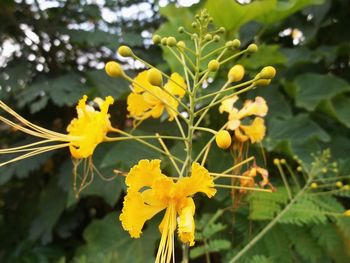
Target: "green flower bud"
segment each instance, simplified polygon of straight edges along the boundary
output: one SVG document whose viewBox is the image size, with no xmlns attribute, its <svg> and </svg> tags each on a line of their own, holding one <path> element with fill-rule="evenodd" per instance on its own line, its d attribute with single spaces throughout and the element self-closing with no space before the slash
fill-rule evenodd
<svg viewBox="0 0 350 263">
<path fill-rule="evenodd" d="M 157 69 L 156 68 L 152 68 L 147 71 L 147 78 L 150 84 L 154 85 L 155 86 L 161 87 L 163 82 L 162 76 L 161 72 Z"/>
<path fill-rule="evenodd" d="M 161 40 L 161 44 L 163 45 L 167 45 L 167 37 L 163 37 Z"/>
<path fill-rule="evenodd" d="M 225 33 L 226 29 L 224 27 L 220 27 L 218 31 L 220 33 Z"/>
<path fill-rule="evenodd" d="M 218 70 L 220 66 L 220 65 L 219 61 L 215 60 L 211 60 L 208 64 L 208 69 L 209 71 L 214 72 Z"/>
<path fill-rule="evenodd" d="M 240 40 L 236 39 L 235 39 L 231 42 L 233 42 L 233 47 L 235 48 L 239 48 L 241 44 Z"/>
<path fill-rule="evenodd" d="M 220 36 L 218 35 L 214 35 L 213 39 L 215 42 L 219 42 L 220 40 Z"/>
<path fill-rule="evenodd" d="M 184 31 L 184 26 L 183 28 L 182 26 L 178 28 L 178 32 L 181 33 L 185 32 Z"/>
<path fill-rule="evenodd" d="M 194 22 L 190 25 L 194 28 L 196 28 L 198 26 L 196 22 Z"/>
<path fill-rule="evenodd" d="M 177 41 L 175 37 L 168 37 L 167 40 L 166 44 L 170 47 L 172 47 L 176 45 Z"/>
<path fill-rule="evenodd" d="M 125 46 L 120 46 L 118 49 L 118 54 L 124 57 L 131 57 L 133 54 L 132 49 L 131 51 L 130 47 L 123 45 Z"/>
<path fill-rule="evenodd" d="M 161 37 L 158 35 L 153 35 L 152 39 L 153 43 L 157 45 L 158 43 L 159 45 L 161 41 Z"/>
<path fill-rule="evenodd" d="M 318 184 L 314 182 L 315 183 L 313 183 L 310 185 L 311 189 L 317 189 L 318 188 Z"/>
<path fill-rule="evenodd" d="M 123 76 L 124 73 L 122 68 L 120 64 L 114 61 L 110 61 L 106 63 L 105 68 L 105 72 L 106 72 L 108 76 L 113 77 L 118 77 Z"/>
<path fill-rule="evenodd" d="M 206 40 L 204 41 L 209 41 L 213 39 L 211 38 L 213 38 L 211 34 L 206 34 L 204 38 Z"/>
<path fill-rule="evenodd" d="M 179 41 L 177 44 L 177 46 L 180 48 L 178 49 L 184 50 L 186 46 L 185 42 L 183 41 Z"/>
<path fill-rule="evenodd" d="M 250 44 L 247 49 L 249 51 L 247 52 L 253 53 L 257 52 L 258 48 L 256 44 Z"/>
<path fill-rule="evenodd" d="M 191 35 L 191 39 L 193 40 L 198 39 L 198 35 L 195 33 Z"/>
</svg>

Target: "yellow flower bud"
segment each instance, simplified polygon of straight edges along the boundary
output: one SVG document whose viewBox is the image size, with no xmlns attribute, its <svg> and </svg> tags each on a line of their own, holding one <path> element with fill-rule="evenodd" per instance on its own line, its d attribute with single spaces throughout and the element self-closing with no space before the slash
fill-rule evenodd
<svg viewBox="0 0 350 263">
<path fill-rule="evenodd" d="M 231 42 L 233 42 L 233 47 L 235 48 L 239 48 L 241 44 L 240 40 L 236 39 L 235 39 Z"/>
<path fill-rule="evenodd" d="M 228 131 L 224 130 L 222 130 L 217 133 L 215 138 L 217 146 L 222 149 L 226 149 L 230 147 L 232 141 L 231 136 Z"/>
<path fill-rule="evenodd" d="M 350 209 L 349 209 L 345 211 L 344 214 L 345 216 L 350 217 Z"/>
<path fill-rule="evenodd" d="M 208 69 L 209 71 L 214 72 L 218 70 L 220 66 L 220 64 L 218 60 L 211 60 L 208 64 Z"/>
<path fill-rule="evenodd" d="M 286 164 L 286 160 L 284 159 L 282 159 L 280 160 L 281 164 Z"/>
<path fill-rule="evenodd" d="M 302 172 L 302 167 L 300 166 L 298 166 L 297 169 L 298 172 Z"/>
<path fill-rule="evenodd" d="M 133 53 L 131 49 L 130 48 L 130 47 L 123 45 L 125 46 L 120 46 L 118 49 L 118 54 L 124 57 L 129 57 L 133 55 Z"/>
<path fill-rule="evenodd" d="M 339 188 L 343 187 L 343 183 L 341 181 L 337 181 L 335 185 L 337 185 L 335 186 Z"/>
<path fill-rule="evenodd" d="M 267 86 L 271 83 L 271 79 L 261 79 L 260 74 L 261 73 L 257 74 L 255 78 L 258 80 L 254 81 L 254 85 L 259 86 Z"/>
<path fill-rule="evenodd" d="M 310 185 L 311 189 L 317 189 L 318 188 L 318 184 L 314 182 L 315 183 L 313 183 Z"/>
<path fill-rule="evenodd" d="M 163 81 L 161 72 L 157 69 L 156 68 L 152 68 L 147 71 L 147 78 L 150 84 L 151 84 L 155 86 L 161 87 Z"/>
<path fill-rule="evenodd" d="M 158 43 L 159 45 L 161 41 L 161 37 L 158 35 L 154 35 L 152 38 L 153 43 L 157 45 Z"/>
<path fill-rule="evenodd" d="M 264 67 L 261 71 L 260 74 L 260 78 L 265 79 L 270 79 L 274 78 L 275 74 L 276 76 L 276 72 L 275 68 L 271 66 L 266 66 L 268 67 Z"/>
<path fill-rule="evenodd" d="M 233 66 L 229 71 L 228 74 L 228 80 L 230 83 L 235 82 L 241 81 L 243 79 L 245 71 L 243 66 L 238 64 L 238 65 Z"/>
<path fill-rule="evenodd" d="M 185 42 L 183 41 L 179 41 L 177 44 L 177 45 L 180 50 L 184 50 L 186 46 Z"/>
<path fill-rule="evenodd" d="M 108 76 L 113 77 L 119 77 L 123 75 L 124 73 L 122 68 L 120 64 L 114 61 L 110 61 L 106 63 L 105 68 L 105 72 L 106 72 Z"/>
<path fill-rule="evenodd" d="M 178 32 L 181 33 L 185 32 L 184 31 L 184 26 L 183 28 L 182 26 L 178 28 Z"/>
<path fill-rule="evenodd" d="M 163 37 L 161 40 L 161 44 L 163 45 L 167 45 L 167 37 Z"/>
<path fill-rule="evenodd" d="M 176 45 L 177 41 L 175 37 L 168 37 L 166 43 L 169 47 L 172 47 Z"/>
<path fill-rule="evenodd" d="M 225 47 L 229 48 L 230 49 L 234 48 L 233 47 L 233 41 L 228 41 L 225 43 Z"/>
<path fill-rule="evenodd" d="M 225 33 L 226 29 L 224 27 L 220 27 L 218 31 L 220 33 Z"/>
<path fill-rule="evenodd" d="M 247 52 L 253 53 L 257 52 L 258 48 L 256 44 L 250 44 L 247 49 L 249 51 Z"/>
<path fill-rule="evenodd" d="M 194 28 L 198 27 L 197 26 L 197 23 L 195 22 L 194 22 L 190 25 Z"/>
<path fill-rule="evenodd" d="M 274 164 L 276 165 L 280 164 L 280 160 L 277 158 L 276 157 L 273 161 Z"/>
<path fill-rule="evenodd" d="M 346 190 L 344 191 L 350 190 L 350 186 L 349 185 L 345 185 L 341 188 L 344 190 Z"/>
</svg>

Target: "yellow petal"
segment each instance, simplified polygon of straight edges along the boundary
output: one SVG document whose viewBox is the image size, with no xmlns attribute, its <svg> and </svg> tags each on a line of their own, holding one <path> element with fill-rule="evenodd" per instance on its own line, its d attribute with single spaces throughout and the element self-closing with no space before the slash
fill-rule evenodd
<svg viewBox="0 0 350 263">
<path fill-rule="evenodd" d="M 177 73 L 172 73 L 169 80 L 164 86 L 164 89 L 171 93 L 171 94 L 179 96 L 181 99 L 186 94 L 187 86 L 184 79 Z"/>
<path fill-rule="evenodd" d="M 148 111 L 149 111 L 151 107 L 144 99 L 143 95 L 135 93 L 132 93 L 128 95 L 127 100 L 127 109 L 129 112 L 131 117 L 133 117 L 137 119 L 144 119 L 149 117 L 149 115 Z"/>
<path fill-rule="evenodd" d="M 238 99 L 238 96 L 235 96 L 231 97 L 223 101 L 222 102 L 219 108 L 219 112 L 221 113 L 226 112 L 230 113 L 232 111 L 233 107 L 233 106 Z"/>
<path fill-rule="evenodd" d="M 145 90 L 149 90 L 153 88 L 151 87 L 155 87 L 150 83 L 149 84 L 148 77 L 148 71 L 146 70 L 141 72 L 134 78 L 134 82 L 132 83 L 133 87 L 133 91 L 136 93 L 141 93 L 145 91 Z"/>
<path fill-rule="evenodd" d="M 243 142 L 247 141 L 249 138 L 248 136 L 242 133 L 242 132 L 239 128 L 235 130 L 235 136 L 238 141 Z"/>
<path fill-rule="evenodd" d="M 165 175 L 161 175 L 160 164 L 160 160 L 157 159 L 149 161 L 144 159 L 145 160 L 140 160 L 137 165 L 133 166 L 133 167 L 128 174 L 125 181 L 126 185 L 129 187 L 128 191 L 139 191 L 141 188 L 146 187 L 150 187 L 153 185 L 154 181 L 160 178 Z"/>
<path fill-rule="evenodd" d="M 104 140 L 106 135 L 110 128 L 110 124 L 108 111 L 109 107 L 114 101 L 112 97 L 106 97 L 105 100 L 99 100 L 100 111 L 95 110 L 92 106 L 86 105 L 87 97 L 85 94 L 84 96 L 79 102 L 76 108 L 77 110 L 78 117 L 73 119 L 67 127 L 68 135 L 74 137 L 71 142 L 70 149 L 72 156 L 77 159 L 86 158 L 92 155 L 96 146 Z"/>
<path fill-rule="evenodd" d="M 128 231 L 131 237 L 135 238 L 139 238 L 141 233 L 142 233 L 142 229 L 146 221 L 150 219 L 159 212 L 165 208 L 163 207 L 157 207 L 146 204 L 145 205 L 141 192 L 129 191 L 127 195 L 126 195 L 124 199 L 122 212 L 119 218 L 122 223 L 123 228 Z"/>
<path fill-rule="evenodd" d="M 263 117 L 267 114 L 268 108 L 268 107 L 265 100 L 261 97 L 256 97 L 254 102 L 252 101 L 247 101 L 244 105 L 244 106 L 239 112 L 239 118 L 241 119 L 245 117 L 254 115 L 257 116 Z"/>
<path fill-rule="evenodd" d="M 246 125 L 241 125 L 240 127 L 249 138 L 252 143 L 260 142 L 264 137 L 265 136 L 266 128 L 264 124 L 264 119 L 260 118 L 261 117 L 256 117 L 251 125 L 245 126 Z"/>
<path fill-rule="evenodd" d="M 215 195 L 216 191 L 215 187 L 214 189 L 214 184 L 213 179 L 209 174 L 209 172 L 202 166 L 197 163 L 193 163 L 192 166 L 192 172 L 190 177 L 184 177 L 178 181 L 176 185 L 177 189 L 177 195 L 188 196 L 194 195 L 195 193 L 200 192 L 206 194 L 209 198 Z"/>
<path fill-rule="evenodd" d="M 194 216 L 193 218 L 195 211 L 195 205 L 192 198 L 191 199 L 190 197 L 185 199 L 185 203 L 184 201 L 181 208 L 180 208 L 178 220 L 178 234 L 180 239 L 183 243 L 187 243 L 191 246 L 193 246 L 195 242 L 194 243 L 195 235 L 195 227 Z"/>
</svg>

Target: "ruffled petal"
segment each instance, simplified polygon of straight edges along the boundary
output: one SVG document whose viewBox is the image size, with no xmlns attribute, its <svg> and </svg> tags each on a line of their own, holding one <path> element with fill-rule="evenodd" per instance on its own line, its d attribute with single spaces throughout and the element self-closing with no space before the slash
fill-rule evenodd
<svg viewBox="0 0 350 263">
<path fill-rule="evenodd" d="M 225 112 L 229 113 L 234 109 L 233 106 L 238 99 L 238 96 L 234 96 L 232 97 L 231 97 L 223 101 L 222 102 L 219 108 L 219 112 L 221 113 Z"/>
<path fill-rule="evenodd" d="M 172 73 L 169 80 L 164 86 L 165 87 L 163 88 L 172 94 L 180 97 L 181 99 L 186 94 L 187 86 L 184 79 L 177 73 Z"/>
<path fill-rule="evenodd" d="M 182 202 L 181 207 L 178 212 L 179 216 L 178 219 L 178 234 L 180 239 L 183 243 L 187 243 L 191 246 L 193 246 L 195 242 L 194 243 L 195 235 L 195 220 L 194 222 L 195 205 L 193 199 L 189 197 Z"/>
<path fill-rule="evenodd" d="M 256 97 L 254 102 L 249 100 L 250 101 L 245 102 L 244 106 L 239 112 L 239 118 L 241 119 L 245 117 L 255 115 L 253 116 L 258 116 L 262 117 L 266 116 L 266 115 L 268 111 L 268 107 L 265 100 L 261 97 Z"/>
<path fill-rule="evenodd" d="M 251 125 L 245 126 L 246 125 L 241 125 L 240 128 L 244 131 L 245 135 L 249 137 L 250 141 L 253 143 L 260 142 L 264 137 L 266 132 L 266 128 L 264 123 L 264 119 L 260 118 L 261 117 L 256 117 Z"/>
<path fill-rule="evenodd" d="M 151 106 L 151 105 L 147 103 L 144 99 L 143 95 L 135 93 L 132 93 L 128 95 L 127 100 L 127 109 L 129 112 L 131 117 L 133 117 L 137 119 L 145 119 L 149 117 L 149 115 L 148 111 L 150 110 Z"/>
<path fill-rule="evenodd" d="M 147 70 L 141 72 L 134 78 L 134 82 L 132 84 L 133 88 L 133 92 L 136 93 L 141 93 L 147 90 L 153 89 L 151 88 L 154 87 L 151 83 L 149 83 L 147 75 Z"/>
<path fill-rule="evenodd" d="M 210 198 L 215 195 L 216 191 L 213 180 L 208 171 L 202 166 L 195 162 L 195 163 L 192 164 L 192 172 L 190 177 L 185 177 L 179 180 L 176 185 L 177 189 L 176 193 L 177 193 L 178 196 L 182 196 L 184 197 L 193 195 L 198 192 L 201 192 L 205 194 Z"/>
<path fill-rule="evenodd" d="M 150 219 L 159 212 L 165 208 L 163 207 L 152 206 L 145 203 L 142 197 L 142 193 L 133 191 L 130 191 L 125 197 L 124 199 L 122 212 L 119 218 L 122 223 L 123 228 L 128 231 L 131 237 L 135 238 L 139 238 L 141 233 L 142 233 L 142 229 L 146 221 Z"/>
<path fill-rule="evenodd" d="M 129 187 L 127 191 L 139 191 L 141 188 L 146 187 L 150 187 L 153 185 L 154 181 L 160 178 L 165 175 L 161 175 L 160 164 L 160 160 L 157 159 L 149 161 L 144 159 L 139 161 L 138 164 L 133 167 L 128 174 L 125 181 L 127 186 Z"/>
</svg>

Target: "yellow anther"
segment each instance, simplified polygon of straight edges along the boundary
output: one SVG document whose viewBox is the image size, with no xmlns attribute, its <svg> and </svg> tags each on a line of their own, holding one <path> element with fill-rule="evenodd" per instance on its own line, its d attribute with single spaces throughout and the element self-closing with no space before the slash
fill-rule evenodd
<svg viewBox="0 0 350 263">
<path fill-rule="evenodd" d="M 218 70 L 220 66 L 220 64 L 218 60 L 211 60 L 208 64 L 208 69 L 209 71 L 214 72 Z"/>
<path fill-rule="evenodd" d="M 241 81 L 243 79 L 245 71 L 243 66 L 238 64 L 238 65 L 233 66 L 229 71 L 228 74 L 228 81 L 229 83 Z"/>
<path fill-rule="evenodd" d="M 120 46 L 118 49 L 118 54 L 124 57 L 129 57 L 133 55 L 133 53 L 131 49 L 130 48 L 130 47 L 123 45 L 125 46 Z"/>
<path fill-rule="evenodd" d="M 231 136 L 228 131 L 224 130 L 222 130 L 217 133 L 215 138 L 217 146 L 222 149 L 226 149 L 230 147 L 232 141 Z"/>
<path fill-rule="evenodd" d="M 110 61 L 106 63 L 105 68 L 105 72 L 106 72 L 108 76 L 113 77 L 119 77 L 123 75 L 124 73 L 122 68 L 120 64 L 114 61 Z"/>
</svg>

